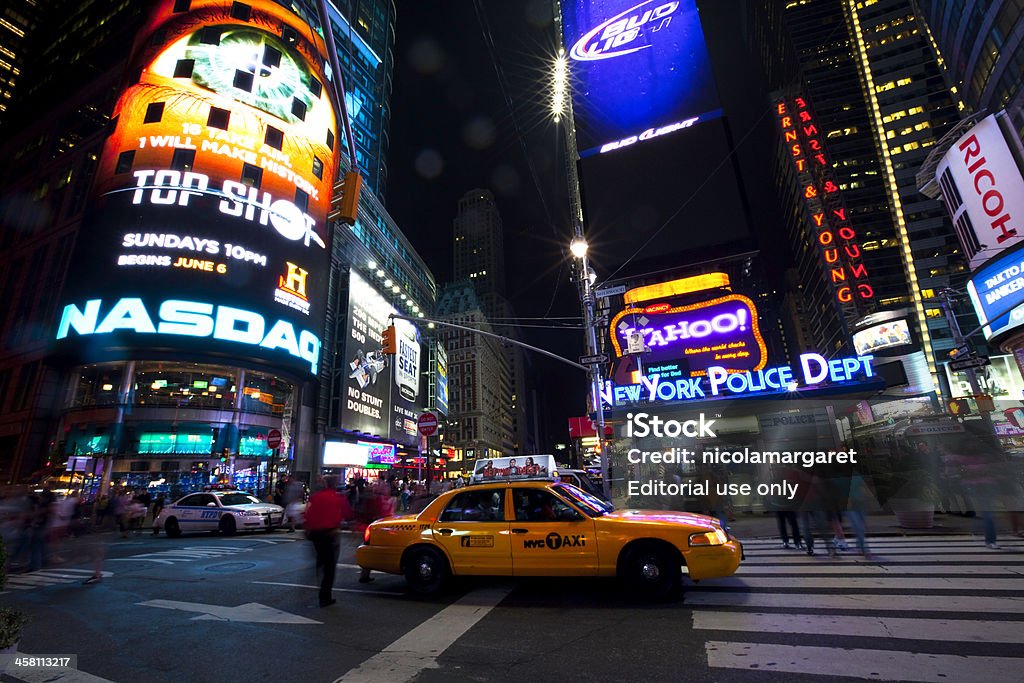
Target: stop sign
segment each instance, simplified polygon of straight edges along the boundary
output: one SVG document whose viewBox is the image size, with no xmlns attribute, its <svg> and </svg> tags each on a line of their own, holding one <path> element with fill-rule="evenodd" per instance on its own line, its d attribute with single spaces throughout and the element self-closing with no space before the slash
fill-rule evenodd
<svg viewBox="0 0 1024 683">
<path fill-rule="evenodd" d="M 437 432 L 438 424 L 437 418 L 433 413 L 425 412 L 418 419 L 418 429 L 421 434 L 425 436 L 431 436 Z"/>
<path fill-rule="evenodd" d="M 270 449 L 275 449 L 279 447 L 281 443 L 282 439 L 282 435 L 280 431 L 276 429 L 273 429 L 268 432 L 267 437 L 267 447 Z"/>
</svg>

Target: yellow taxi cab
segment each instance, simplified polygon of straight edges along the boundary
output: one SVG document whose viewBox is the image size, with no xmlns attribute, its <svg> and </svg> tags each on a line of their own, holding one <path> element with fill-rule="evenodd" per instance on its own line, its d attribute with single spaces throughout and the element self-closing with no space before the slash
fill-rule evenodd
<svg viewBox="0 0 1024 683">
<path fill-rule="evenodd" d="M 355 557 L 360 568 L 404 575 L 412 591 L 422 594 L 437 592 L 451 575 L 620 577 L 630 589 L 647 596 L 664 596 L 679 586 L 683 565 L 693 581 L 728 576 L 736 571 L 744 554 L 741 543 L 723 530 L 718 520 L 704 515 L 670 511 L 617 510 L 610 504 L 555 477 L 554 456 L 531 456 L 524 458 L 499 458 L 478 462 L 473 484 L 438 495 L 420 514 L 384 518 L 369 525 Z"/>
</svg>

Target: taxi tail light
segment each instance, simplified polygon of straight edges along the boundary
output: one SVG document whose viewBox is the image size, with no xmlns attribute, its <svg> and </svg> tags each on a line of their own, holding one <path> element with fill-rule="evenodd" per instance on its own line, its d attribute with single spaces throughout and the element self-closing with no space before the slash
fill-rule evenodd
<svg viewBox="0 0 1024 683">
<path fill-rule="evenodd" d="M 371 530 L 370 526 L 367 526 L 364 532 L 363 538 L 366 545 L 370 544 Z"/>
<path fill-rule="evenodd" d="M 692 547 L 707 546 L 716 546 L 725 544 L 728 540 L 728 536 L 720 527 L 716 527 L 713 531 L 703 532 L 691 534 L 689 538 L 689 545 Z"/>
</svg>

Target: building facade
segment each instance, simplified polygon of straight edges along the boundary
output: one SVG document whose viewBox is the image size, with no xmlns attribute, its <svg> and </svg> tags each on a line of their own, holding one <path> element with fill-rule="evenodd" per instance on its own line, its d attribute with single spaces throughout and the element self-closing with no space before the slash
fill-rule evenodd
<svg viewBox="0 0 1024 683">
<path fill-rule="evenodd" d="M 849 348 L 856 322 L 880 310 L 908 309 L 924 361 L 935 388 L 940 386 L 939 364 L 953 346 L 952 334 L 941 310 L 941 292 L 946 288 L 963 288 L 968 272 L 951 224 L 940 202 L 918 193 L 915 176 L 930 148 L 959 121 L 961 104 L 929 37 L 928 28 L 910 0 L 882 0 L 867 3 L 850 0 L 812 0 L 795 4 L 770 1 L 747 4 L 754 25 L 747 33 L 763 43 L 771 38 L 772 46 L 752 44 L 754 52 L 775 62 L 765 69 L 777 89 L 772 101 L 779 125 L 776 176 L 808 318 L 809 332 L 816 346 L 835 355 Z M 846 277 L 863 274 L 866 296 L 845 300 L 843 265 Z M 957 312 L 963 327 L 975 327 L 973 313 L 965 308 Z M 781 46 L 775 44 L 780 33 L 787 38 Z"/>
<path fill-rule="evenodd" d="M 448 430 L 444 443 L 453 448 L 449 466 L 452 471 L 472 471 L 475 461 L 484 457 L 501 457 L 514 452 L 514 429 L 512 403 L 513 385 L 509 356 L 500 341 L 468 330 L 443 328 L 437 332 L 446 347 L 448 362 L 449 405 Z M 445 286 L 438 297 L 437 316 L 444 321 L 495 333 L 494 326 L 489 323 L 472 281 L 467 279 Z"/>
<path fill-rule="evenodd" d="M 931 34 L 943 59 L 968 110 L 974 112 L 993 112 L 1003 109 L 1008 110 L 1019 135 L 1024 129 L 1024 45 L 1024 3 L 1019 0 L 917 0 Z"/>
<path fill-rule="evenodd" d="M 49 17 L 47 39 L 29 58 L 40 76 L 16 100 L 36 116 L 10 128 L 3 150 L 19 166 L 0 180 L 0 290 L 11 304 L 0 319 L 4 343 L 0 363 L 0 477 L 10 482 L 41 474 L 64 473 L 77 486 L 96 488 L 106 484 L 159 487 L 174 493 L 218 481 L 263 491 L 284 471 L 308 473 L 320 470 L 324 435 L 343 426 L 331 417 L 332 379 L 341 365 L 337 327 L 346 323 L 348 273 L 354 269 L 373 281 L 398 310 L 413 317 L 431 313 L 436 292 L 432 275 L 373 193 L 364 191 L 355 226 L 328 221 L 338 164 L 344 165 L 342 138 L 321 106 L 328 98 L 320 65 L 299 60 L 316 54 L 324 40 L 309 29 L 310 12 L 286 2 L 219 3 L 217 22 L 199 28 L 176 63 L 158 47 L 162 28 L 177 30 L 209 2 L 170 0 L 159 4 L 78 2 L 72 12 Z M 114 326 L 110 339 L 146 329 L 115 324 L 106 309 L 92 321 L 88 289 L 105 279 L 122 282 L 123 290 L 105 292 L 130 308 L 150 303 L 145 288 L 163 277 L 156 268 L 167 258 L 197 271 L 184 287 L 168 285 L 165 290 L 185 298 L 222 297 L 236 306 L 260 292 L 261 274 L 288 250 L 238 239 L 235 252 L 224 237 L 221 259 L 192 254 L 156 213 L 137 223 L 154 228 L 118 256 L 83 257 L 93 246 L 77 237 L 109 208 L 102 189 L 149 168 L 163 169 L 141 193 L 140 205 L 158 207 L 175 178 L 189 178 L 175 210 L 202 205 L 206 198 L 189 190 L 227 178 L 237 194 L 266 204 L 283 195 L 318 227 L 304 230 L 307 254 L 322 253 L 323 271 L 296 259 L 273 278 L 272 303 L 251 313 L 299 317 L 277 331 L 284 335 L 260 348 L 279 354 L 272 358 L 253 347 L 217 347 L 217 341 L 254 328 L 240 322 L 199 344 L 160 333 L 205 333 L 207 323 L 194 317 L 192 328 L 155 325 L 164 343 L 127 344 L 120 352 L 107 342 L 62 350 L 70 338 L 106 333 L 105 322 Z M 304 89 L 282 106 L 248 107 L 266 73 L 238 69 L 224 83 L 212 65 L 220 42 L 255 42 L 269 73 L 297 73 Z M 128 65 L 155 54 L 143 77 L 168 78 L 204 103 L 196 129 L 165 130 L 182 122 L 172 103 L 147 101 L 143 107 L 122 95 L 138 76 Z M 393 43 L 393 4 L 359 3 L 356 28 L 342 34 Z M 375 71 L 376 85 L 365 85 L 377 95 L 378 160 L 369 146 L 361 159 L 382 176 L 390 63 L 390 46 Z M 239 201 L 239 216 L 291 241 L 298 233 Z M 340 156 L 318 151 L 308 167 L 290 144 L 311 135 L 309 149 L 336 150 Z M 127 128 L 137 128 L 146 144 L 129 150 Z M 273 430 L 281 433 L 281 448 L 269 450 L 266 440 Z M 208 229 L 199 218 L 174 224 L 198 231 Z M 82 266 L 91 260 L 110 264 L 104 275 Z M 316 362 L 297 366 L 288 347 Z M 246 148 L 258 119 L 260 142 Z M 339 51 L 363 49 L 339 39 Z M 263 36 L 268 21 L 281 29 Z"/>
</svg>

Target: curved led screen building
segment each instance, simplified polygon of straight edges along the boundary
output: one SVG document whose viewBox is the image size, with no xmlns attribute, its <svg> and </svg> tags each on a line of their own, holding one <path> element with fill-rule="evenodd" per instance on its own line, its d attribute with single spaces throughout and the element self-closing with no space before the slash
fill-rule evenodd
<svg viewBox="0 0 1024 683">
<path fill-rule="evenodd" d="M 159 480 L 186 489 L 217 482 L 255 489 L 269 485 L 266 435 L 275 428 L 284 434 L 281 456 L 287 460 L 298 386 L 319 374 L 330 256 L 328 213 L 337 164 L 335 114 L 327 88 L 323 37 L 288 7 L 271 1 L 235 2 L 164 0 L 158 4 L 134 46 L 126 82 L 117 103 L 64 291 L 56 333 L 56 356 L 81 367 L 66 421 L 69 455 L 115 455 L 114 481 L 138 487 Z M 99 476 L 91 464 L 86 473 Z"/>
</svg>

